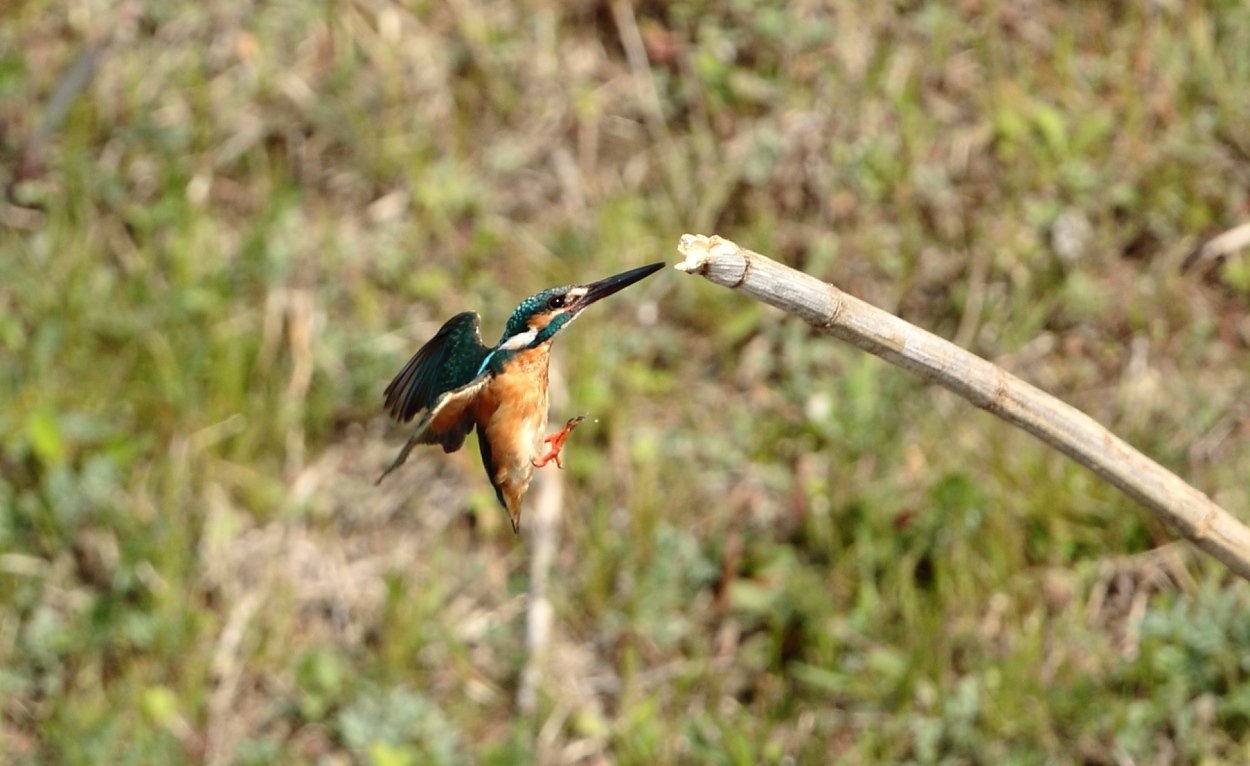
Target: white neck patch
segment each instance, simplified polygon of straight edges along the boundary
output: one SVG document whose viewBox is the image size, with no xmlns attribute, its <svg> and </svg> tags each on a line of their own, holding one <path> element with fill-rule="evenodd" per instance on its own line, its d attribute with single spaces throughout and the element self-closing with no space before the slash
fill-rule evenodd
<svg viewBox="0 0 1250 766">
<path fill-rule="evenodd" d="M 519 350 L 525 348 L 535 340 L 537 336 L 537 331 L 532 328 L 526 331 L 510 337 L 503 343 L 499 347 L 500 350 Z"/>
<path fill-rule="evenodd" d="M 537 330 L 531 329 L 510 337 L 505 341 L 496 349 L 491 351 L 483 361 L 478 370 L 476 375 L 480 375 L 486 370 L 497 351 L 511 351 L 524 349 L 530 345 L 537 337 Z"/>
</svg>

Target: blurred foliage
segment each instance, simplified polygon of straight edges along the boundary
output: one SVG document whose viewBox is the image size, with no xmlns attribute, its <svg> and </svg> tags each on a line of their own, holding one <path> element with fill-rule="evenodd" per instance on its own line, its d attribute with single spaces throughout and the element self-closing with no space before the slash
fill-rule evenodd
<svg viewBox="0 0 1250 766">
<path fill-rule="evenodd" d="M 469 448 L 451 457 L 428 449 L 380 489 L 371 485 L 401 435 L 383 425 L 379 392 L 409 354 L 455 311 L 481 310 L 489 339 L 525 294 L 669 257 L 681 232 L 719 233 L 823 278 L 975 350 L 1082 408 L 1238 513 L 1250 506 L 1248 258 L 1182 274 L 1178 266 L 1202 239 L 1250 218 L 1250 9 L 1244 3 L 910 3 L 618 2 L 74 3 L 25 0 L 0 7 L 0 617 L 0 763 L 722 763 L 1241 763 L 1250 759 L 1250 592 L 1092 475 L 945 393 L 723 290 L 666 271 L 590 313 L 557 346 L 553 420 L 590 412 L 568 446 L 566 508 L 551 589 L 556 624 L 537 711 L 514 704 L 525 658 L 526 536 L 513 538 Z"/>
</svg>

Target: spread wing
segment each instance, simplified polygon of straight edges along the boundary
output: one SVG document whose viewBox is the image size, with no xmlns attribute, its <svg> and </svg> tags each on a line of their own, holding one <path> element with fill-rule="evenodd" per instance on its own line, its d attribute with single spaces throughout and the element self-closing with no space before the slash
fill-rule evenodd
<svg viewBox="0 0 1250 766">
<path fill-rule="evenodd" d="M 410 421 L 418 412 L 425 411 L 400 453 L 379 478 L 378 482 L 403 463 L 414 446 L 421 444 L 441 444 L 445 452 L 454 452 L 461 448 L 467 435 L 475 425 L 470 408 L 476 397 L 494 375 L 487 369 L 478 374 L 491 351 L 481 343 L 479 316 L 474 312 L 464 312 L 453 317 L 415 354 L 385 390 L 385 407 L 393 417 L 402 422 Z"/>
<path fill-rule="evenodd" d="M 440 397 L 468 385 L 476 378 L 483 362 L 491 352 L 481 341 L 479 315 L 474 312 L 464 312 L 449 319 L 440 329 L 410 360 L 385 390 L 385 407 L 393 417 L 401 422 L 407 422 L 423 409 L 432 408 Z"/>
<path fill-rule="evenodd" d="M 405 462 L 409 453 L 416 445 L 440 443 L 448 453 L 458 450 L 475 424 L 470 408 L 474 400 L 490 381 L 494 375 L 488 370 L 462 387 L 442 394 L 422 418 L 397 456 L 374 483 L 380 483 L 383 478 Z"/>
</svg>

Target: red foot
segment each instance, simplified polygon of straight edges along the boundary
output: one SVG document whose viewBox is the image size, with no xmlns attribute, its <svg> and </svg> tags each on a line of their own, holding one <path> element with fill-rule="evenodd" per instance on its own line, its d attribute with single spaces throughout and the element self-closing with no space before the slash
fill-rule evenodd
<svg viewBox="0 0 1250 766">
<path fill-rule="evenodd" d="M 554 460 L 558 468 L 563 468 L 559 454 L 566 440 L 571 432 L 580 422 L 584 420 L 584 416 L 578 416 L 570 419 L 562 430 L 546 437 L 543 442 L 551 444 L 550 452 L 531 462 L 536 467 L 542 467 Z"/>
</svg>

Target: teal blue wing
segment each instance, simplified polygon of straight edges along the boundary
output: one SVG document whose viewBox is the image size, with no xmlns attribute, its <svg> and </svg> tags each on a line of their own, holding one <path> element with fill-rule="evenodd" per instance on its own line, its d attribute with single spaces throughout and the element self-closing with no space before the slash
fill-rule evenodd
<svg viewBox="0 0 1250 766">
<path fill-rule="evenodd" d="M 465 385 L 441 395 L 420 420 L 400 452 L 375 482 L 380 483 L 384 477 L 404 463 L 412 449 L 419 444 L 441 444 L 445 452 L 455 452 L 462 446 L 466 436 L 476 423 L 471 413 L 471 407 L 476 397 L 489 383 L 494 374 L 487 371 L 478 376 Z"/>
<path fill-rule="evenodd" d="M 449 319 L 440 329 L 410 360 L 385 390 L 385 406 L 390 415 L 401 422 L 408 422 L 420 411 L 432 408 L 443 395 L 465 386 L 477 378 L 483 363 L 491 351 L 481 341 L 479 315 L 474 312 L 464 312 Z"/>
</svg>

